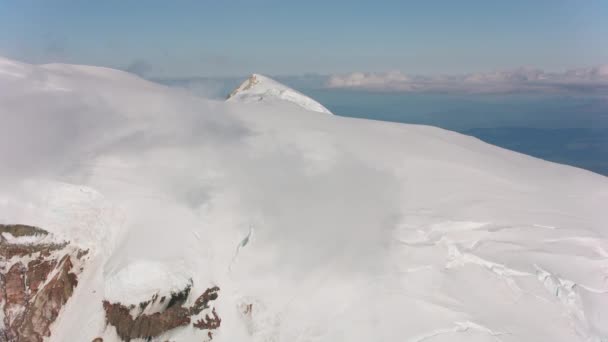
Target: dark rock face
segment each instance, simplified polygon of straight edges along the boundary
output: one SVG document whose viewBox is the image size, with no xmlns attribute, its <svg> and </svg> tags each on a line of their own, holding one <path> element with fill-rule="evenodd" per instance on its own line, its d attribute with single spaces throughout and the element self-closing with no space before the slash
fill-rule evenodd
<svg viewBox="0 0 608 342">
<path fill-rule="evenodd" d="M 10 234 L 16 237 L 26 236 L 39 235 L 47 236 L 48 232 L 42 229 L 32 226 L 17 224 L 12 225 L 0 225 L 1 232 Z"/>
<path fill-rule="evenodd" d="M 12 266 L 4 277 L 4 289 L 7 305 L 9 309 L 14 306 L 23 306 L 27 301 L 27 296 L 25 282 L 25 274 L 27 270 L 21 262 L 17 262 Z M 9 313 L 8 317 L 10 318 L 10 311 Z"/>
<path fill-rule="evenodd" d="M 191 324 L 191 318 L 210 308 L 211 302 L 218 298 L 219 287 L 213 287 L 206 290 L 202 295 L 197 298 L 192 306 L 186 307 L 183 305 L 190 294 L 190 286 L 179 292 L 172 294 L 166 307 L 161 311 L 150 314 L 143 313 L 149 305 L 161 304 L 165 302 L 164 297 L 158 300 L 158 296 L 154 296 L 151 300 L 140 303 L 139 306 L 142 312 L 134 317 L 131 312 L 135 306 L 126 306 L 120 303 L 111 303 L 107 301 L 103 301 L 103 306 L 106 313 L 106 320 L 108 324 L 116 328 L 118 336 L 124 341 L 128 341 L 139 338 L 148 339 L 158 336 L 168 331 L 181 326 L 185 326 Z M 212 313 L 213 317 L 206 316 L 205 320 L 197 321 L 194 325 L 195 328 L 210 330 L 215 330 L 220 326 L 221 320 L 213 307 Z M 208 336 L 211 336 L 210 331 Z M 205 323 L 198 323 L 201 321 Z"/>
<path fill-rule="evenodd" d="M 203 330 L 207 329 L 208 330 L 218 329 L 221 324 L 221 319 L 217 314 L 215 310 L 215 308 L 213 308 L 212 313 L 212 317 L 207 314 L 204 318 L 197 321 L 192 325 L 195 327 Z"/>
<path fill-rule="evenodd" d="M 67 242 L 57 243 L 23 243 L 7 241 L 2 234 L 7 233 L 16 238 L 27 236 L 49 236 L 48 232 L 36 227 L 21 225 L 0 225 L 0 308 L 4 314 L 3 326 L 0 330 L 0 342 L 42 342 L 43 338 L 50 335 L 50 326 L 57 318 L 61 309 L 71 296 L 78 283 L 77 276 L 79 269 L 75 267 L 75 263 L 82 263 L 87 252 L 71 246 Z"/>
</svg>

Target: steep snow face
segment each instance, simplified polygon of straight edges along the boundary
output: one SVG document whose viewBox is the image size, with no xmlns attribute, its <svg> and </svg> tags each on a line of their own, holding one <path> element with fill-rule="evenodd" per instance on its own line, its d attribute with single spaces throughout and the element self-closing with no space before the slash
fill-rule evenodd
<svg viewBox="0 0 608 342">
<path fill-rule="evenodd" d="M 597 342 L 608 340 L 608 210 L 608 177 L 514 153 L 463 135 L 432 127 L 380 122 L 323 115 L 279 100 L 262 105 L 208 101 L 166 88 L 125 73 L 102 68 L 65 65 L 35 66 L 2 60 L 0 82 L 0 223 L 22 223 L 42 228 L 89 251 L 75 290 L 50 328 L 49 341 L 120 341 L 137 315 L 141 326 L 163 321 L 167 329 L 154 337 L 159 341 L 307 341 L 574 341 Z"/>
<path fill-rule="evenodd" d="M 248 103 L 253 102 L 275 102 L 279 100 L 290 102 L 310 111 L 323 113 L 332 114 L 328 109 L 316 101 L 305 95 L 274 80 L 265 76 L 257 74 L 253 74 L 229 94 L 227 101 L 236 101 Z"/>
</svg>

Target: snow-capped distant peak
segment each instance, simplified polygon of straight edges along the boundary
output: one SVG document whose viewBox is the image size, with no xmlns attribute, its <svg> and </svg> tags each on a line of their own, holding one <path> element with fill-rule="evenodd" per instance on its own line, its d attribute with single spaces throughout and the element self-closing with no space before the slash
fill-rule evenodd
<svg viewBox="0 0 608 342">
<path fill-rule="evenodd" d="M 308 110 L 321 113 L 332 114 L 330 111 L 318 102 L 303 94 L 268 77 L 258 74 L 252 74 L 249 78 L 242 83 L 229 94 L 227 101 L 253 102 L 281 100 L 293 103 Z"/>
</svg>

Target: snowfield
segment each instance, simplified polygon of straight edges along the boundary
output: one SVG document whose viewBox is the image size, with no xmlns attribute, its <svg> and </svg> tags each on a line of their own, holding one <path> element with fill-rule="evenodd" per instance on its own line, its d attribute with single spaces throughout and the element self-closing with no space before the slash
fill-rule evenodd
<svg viewBox="0 0 608 342">
<path fill-rule="evenodd" d="M 471 137 L 433 127 L 372 121 L 311 113 L 330 111 L 301 94 L 295 107 L 285 86 L 265 81 L 264 101 L 239 101 L 242 88 L 227 103 L 202 99 L 112 69 L 71 65 L 29 65 L 0 58 L 0 223 L 18 223 L 38 226 L 91 252 L 74 293 L 51 328 L 50 341 L 90 341 L 99 336 L 106 341 L 120 341 L 115 328 L 105 323 L 103 299 L 135 305 L 155 294 L 169 294 L 192 284 L 192 294 L 217 285 L 221 289 L 214 306 L 222 320 L 212 341 L 402 341 L 413 342 L 496 341 L 607 342 L 608 336 L 608 178 L 584 170 L 545 161 L 492 146 Z M 171 330 L 154 341 L 203 341 L 208 333 L 188 326 Z"/>
</svg>

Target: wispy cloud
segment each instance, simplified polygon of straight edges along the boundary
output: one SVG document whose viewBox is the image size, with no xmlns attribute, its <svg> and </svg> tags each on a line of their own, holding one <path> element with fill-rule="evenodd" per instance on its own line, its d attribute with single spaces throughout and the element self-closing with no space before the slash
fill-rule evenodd
<svg viewBox="0 0 608 342">
<path fill-rule="evenodd" d="M 331 75 L 325 85 L 330 88 L 353 88 L 382 91 L 415 92 L 435 91 L 440 92 L 493 93 L 528 91 L 554 92 L 559 91 L 595 91 L 608 92 L 608 64 L 598 67 L 574 69 L 559 73 L 546 72 L 540 69 L 526 68 L 521 68 L 513 70 L 455 75 L 427 76 L 411 75 L 398 71 L 379 73 L 370 73 L 356 72 L 348 74 Z"/>
<path fill-rule="evenodd" d="M 219 99 L 224 100 L 231 90 L 235 88 L 238 84 L 244 80 L 247 76 L 233 78 L 229 77 L 222 78 L 206 77 L 171 78 L 150 78 L 152 81 L 176 88 L 184 89 L 191 93 L 200 97 L 211 99 Z"/>
</svg>

